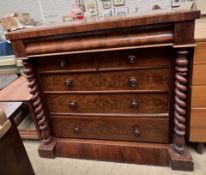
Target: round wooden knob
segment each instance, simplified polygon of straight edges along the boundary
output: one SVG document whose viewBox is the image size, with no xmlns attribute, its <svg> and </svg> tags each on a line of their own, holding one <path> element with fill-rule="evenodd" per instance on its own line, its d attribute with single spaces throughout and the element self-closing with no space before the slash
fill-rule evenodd
<svg viewBox="0 0 206 175">
<path fill-rule="evenodd" d="M 136 58 L 137 59 L 135 55 L 129 55 L 128 58 L 128 62 L 132 64 L 136 62 Z"/>
<path fill-rule="evenodd" d="M 141 135 L 141 131 L 139 127 L 137 126 L 136 125 L 133 129 L 133 132 L 136 137 L 139 137 Z"/>
<path fill-rule="evenodd" d="M 131 108 L 137 108 L 138 106 L 138 102 L 135 100 L 133 100 L 130 104 Z"/>
<path fill-rule="evenodd" d="M 76 126 L 73 131 L 75 135 L 76 134 L 79 134 L 80 132 L 80 127 Z"/>
<path fill-rule="evenodd" d="M 64 59 L 61 59 L 59 62 L 59 66 L 63 68 L 66 67 L 67 63 L 68 62 Z"/>
<path fill-rule="evenodd" d="M 72 86 L 72 81 L 70 80 L 66 80 L 64 84 L 66 88 L 67 86 L 68 88 Z"/>
<path fill-rule="evenodd" d="M 74 102 L 70 102 L 69 105 L 70 108 L 73 109 L 77 107 L 77 104 Z"/>
<path fill-rule="evenodd" d="M 128 80 L 128 85 L 131 87 L 135 87 L 137 84 L 138 83 L 136 78 L 134 77 L 130 77 Z"/>
</svg>

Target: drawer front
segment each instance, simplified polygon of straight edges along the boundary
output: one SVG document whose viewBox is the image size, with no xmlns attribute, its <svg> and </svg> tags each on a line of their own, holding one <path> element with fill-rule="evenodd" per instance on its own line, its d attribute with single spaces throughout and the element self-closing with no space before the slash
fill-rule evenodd
<svg viewBox="0 0 206 175">
<path fill-rule="evenodd" d="M 194 56 L 194 62 L 192 63 L 197 64 L 206 64 L 206 51 L 205 53 L 206 47 L 206 42 L 198 42 L 197 45 L 197 47 L 195 47 Z"/>
<path fill-rule="evenodd" d="M 55 137 L 76 138 L 98 139 L 128 141 L 134 141 L 155 142 L 168 143 L 169 127 L 169 123 L 168 119 L 144 118 L 120 118 L 122 117 L 112 118 L 99 117 L 97 118 L 93 117 L 89 118 L 81 117 L 73 117 L 65 116 L 63 117 L 51 117 L 52 128 Z"/>
<path fill-rule="evenodd" d="M 192 86 L 192 93 L 191 106 L 196 108 L 205 107 L 206 107 L 206 86 Z"/>
<path fill-rule="evenodd" d="M 96 67 L 95 54 L 91 53 L 86 53 L 88 54 L 83 54 L 65 55 L 54 56 L 42 58 L 37 59 L 37 71 L 43 71 L 41 72 L 48 71 L 57 71 L 66 70 L 85 69 L 96 69 Z"/>
<path fill-rule="evenodd" d="M 42 75 L 42 79 L 44 90 L 49 91 L 86 91 L 109 90 L 168 90 L 168 77 L 169 71 L 166 67 L 165 69 L 161 69 L 150 69 L 130 71 L 107 72 L 91 73 L 68 74 L 50 75 Z"/>
<path fill-rule="evenodd" d="M 46 94 L 46 99 L 48 106 L 50 112 L 65 113 L 134 113 L 155 113 L 168 112 L 168 94 L 93 94 L 87 95 L 83 94 L 79 95 L 57 94 Z"/>
<path fill-rule="evenodd" d="M 206 86 L 206 64 L 201 64 L 203 65 L 194 65 L 193 68 L 193 77 L 192 84 L 195 85 L 202 85 Z"/>
<path fill-rule="evenodd" d="M 140 49 L 132 50 L 120 51 L 110 52 L 106 52 L 102 54 L 98 53 L 98 58 L 99 68 L 112 68 L 131 67 L 145 67 L 164 66 L 168 66 L 169 64 L 169 60 L 172 56 L 172 49 L 170 48 L 149 48 L 145 49 Z"/>
<path fill-rule="evenodd" d="M 192 108 L 191 111 L 190 128 L 190 141 L 195 142 L 206 142 L 206 108 Z"/>
</svg>

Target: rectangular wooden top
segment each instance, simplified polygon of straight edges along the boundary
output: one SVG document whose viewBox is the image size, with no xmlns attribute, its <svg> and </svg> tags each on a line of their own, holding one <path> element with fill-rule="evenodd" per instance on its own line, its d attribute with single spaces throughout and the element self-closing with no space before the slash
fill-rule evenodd
<svg viewBox="0 0 206 175">
<path fill-rule="evenodd" d="M 23 102 L 30 101 L 32 97 L 32 96 L 29 92 L 28 84 L 26 78 L 23 76 L 13 82 L 5 88 L 4 89 L 0 91 L 0 102 Z"/>
<path fill-rule="evenodd" d="M 90 32 L 94 31 L 111 29 L 118 28 L 141 26 L 154 24 L 169 23 L 181 21 L 185 21 L 192 20 L 196 19 L 200 17 L 200 11 L 194 10 L 174 10 L 170 11 L 158 10 L 157 11 L 153 11 L 149 14 L 145 15 L 146 14 L 135 14 L 122 17 L 97 18 L 95 18 L 88 20 L 84 20 L 66 23 L 60 24 L 45 25 L 22 30 L 13 32 L 7 34 L 7 38 L 10 40 L 15 40 L 39 37 L 56 35 L 65 34 L 69 34 L 83 32 Z"/>
</svg>

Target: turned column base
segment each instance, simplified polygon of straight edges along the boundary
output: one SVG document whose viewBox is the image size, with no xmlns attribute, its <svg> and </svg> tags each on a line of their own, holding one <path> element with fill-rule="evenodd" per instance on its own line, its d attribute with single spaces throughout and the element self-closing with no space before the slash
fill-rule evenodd
<svg viewBox="0 0 206 175">
<path fill-rule="evenodd" d="M 172 144 L 169 149 L 167 150 L 169 150 L 170 158 L 170 165 L 173 170 L 191 171 L 195 170 L 194 169 L 194 164 L 191 156 L 188 150 L 185 147 L 185 151 L 184 154 L 181 155 L 175 152 L 172 146 Z"/>
<path fill-rule="evenodd" d="M 43 140 L 40 144 L 38 150 L 40 157 L 49 158 L 55 158 L 56 154 L 55 156 L 55 152 L 56 142 L 57 144 L 56 139 L 52 139 L 51 143 L 47 145 L 45 144 L 44 144 Z"/>
</svg>

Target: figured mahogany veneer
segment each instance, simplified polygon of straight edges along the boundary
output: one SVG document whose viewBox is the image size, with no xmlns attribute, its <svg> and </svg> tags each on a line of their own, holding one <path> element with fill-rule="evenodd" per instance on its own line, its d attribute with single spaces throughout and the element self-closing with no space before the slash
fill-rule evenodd
<svg viewBox="0 0 206 175">
<path fill-rule="evenodd" d="M 80 95 L 54 94 L 46 94 L 46 98 L 48 105 L 48 109 L 50 112 L 77 113 L 133 113 L 163 113 L 168 112 L 168 99 L 167 94 L 111 94 L 84 94 Z M 75 104 L 72 106 L 70 105 Z"/>
<path fill-rule="evenodd" d="M 53 132 L 56 137 L 63 138 L 76 138 L 99 139 L 113 140 L 126 141 L 136 141 L 151 142 L 168 143 L 168 138 L 169 130 L 168 123 L 168 118 L 157 118 L 157 119 L 141 117 L 138 118 L 134 117 L 118 117 L 118 121 L 116 117 L 93 117 L 89 118 L 81 117 L 73 116 L 75 117 L 67 116 L 57 116 L 59 117 L 52 116 L 51 121 Z"/>
<path fill-rule="evenodd" d="M 169 70 L 168 68 L 154 69 L 150 69 L 138 70 L 127 71 L 105 72 L 101 72 L 83 73 L 75 74 L 77 73 L 64 74 L 46 75 L 42 75 L 42 79 L 43 89 L 46 91 L 83 91 L 81 90 L 87 91 L 110 90 L 168 90 L 168 84 Z"/>
<path fill-rule="evenodd" d="M 29 82 L 30 91 L 33 96 L 32 103 L 36 116 L 36 120 L 39 127 L 42 139 L 39 149 L 39 154 L 43 157 L 53 157 L 57 156 L 79 158 L 157 165 L 170 166 L 174 169 L 183 170 L 193 170 L 192 158 L 185 148 L 185 139 L 189 100 L 190 66 L 194 44 L 194 20 L 200 16 L 199 11 L 178 11 L 174 12 L 139 16 L 104 19 L 50 27 L 39 27 L 10 33 L 7 35 L 11 42 L 16 56 L 23 60 L 26 68 L 25 73 Z"/>
</svg>

